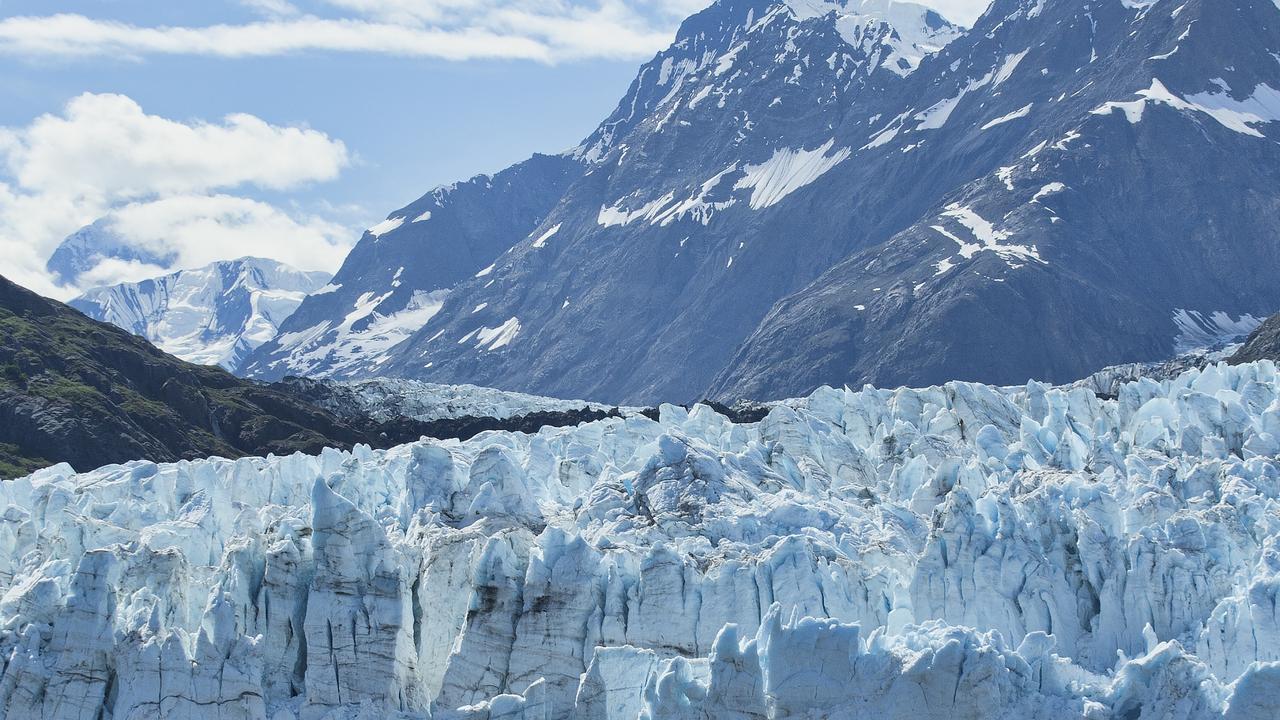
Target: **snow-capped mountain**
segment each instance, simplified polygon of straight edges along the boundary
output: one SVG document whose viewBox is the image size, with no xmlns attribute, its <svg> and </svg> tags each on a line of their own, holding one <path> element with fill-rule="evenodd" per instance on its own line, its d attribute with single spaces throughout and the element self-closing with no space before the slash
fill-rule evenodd
<svg viewBox="0 0 1280 720">
<path fill-rule="evenodd" d="M 643 403 L 704 397 L 765 399 L 805 393 L 821 383 L 919 384 L 958 378 L 1013 384 L 1034 377 L 1066 382 L 1109 364 L 1165 359 L 1181 347 L 1187 318 L 1223 318 L 1216 326 L 1244 325 L 1278 308 L 1280 158 L 1280 7 L 1270 0 L 999 0 L 965 33 L 923 8 L 888 2 L 721 0 L 684 23 L 674 44 L 642 69 L 617 109 L 578 149 L 424 197 L 366 235 L 338 277 L 342 295 L 310 299 L 245 366 L 252 374 L 396 375 L 614 402 Z M 439 273 L 423 252 L 449 258 Z"/>
<path fill-rule="evenodd" d="M 168 267 L 176 260 L 176 254 L 160 254 L 138 246 L 119 234 L 110 218 L 103 218 L 79 230 L 66 238 L 55 250 L 46 263 L 46 268 L 57 281 L 69 285 L 76 285 L 83 274 L 92 270 L 105 260 L 113 260 L 128 263 L 136 263 L 147 266 Z"/>
<path fill-rule="evenodd" d="M 178 271 L 158 278 L 92 289 L 68 303 L 92 318 L 108 322 L 145 338 L 167 352 L 192 363 L 221 366 L 234 371 L 252 350 L 275 336 L 281 323 L 293 313 L 308 294 L 322 290 L 330 278 L 329 273 L 298 270 L 277 261 L 257 257 L 217 262 L 202 268 Z"/>
<path fill-rule="evenodd" d="M 823 390 L 775 406 L 761 423 L 736 426 L 706 406 L 525 433 L 490 433 L 465 442 L 425 440 L 390 450 L 155 465 L 141 461 L 78 475 L 61 465 L 0 486 L 0 712 L 5 718 L 532 720 L 779 720 L 783 718 L 942 720 L 1272 720 L 1280 693 L 1280 382 L 1273 362 L 1212 366 L 1165 380 L 1138 379 L 1105 401 L 1086 388 L 1000 388 L 959 382 L 922 390 Z"/>
<path fill-rule="evenodd" d="M 1106 364 L 1166 358 L 1198 340 L 1190 335 L 1224 336 L 1245 331 L 1280 306 L 1280 291 L 1266 278 L 1280 268 L 1280 201 L 1272 190 L 1280 185 L 1280 8 L 1274 2 L 1127 2 L 997 2 L 972 32 L 935 57 L 948 70 L 933 90 L 914 100 L 902 122 L 890 122 L 876 139 L 894 152 L 927 159 L 930 174 L 944 164 L 963 163 L 971 177 L 939 194 L 930 209 L 886 241 L 849 256 L 802 290 L 776 304 L 713 384 L 713 394 L 766 394 L 781 376 L 797 387 L 821 381 L 938 382 L 951 377 L 1012 383 L 1026 376 L 1065 380 Z"/>
<path fill-rule="evenodd" d="M 681 323 L 679 304 L 705 300 L 693 277 L 725 264 L 725 256 L 710 257 L 710 237 L 681 248 L 691 234 L 705 235 L 725 211 L 754 204 L 771 207 L 842 158 L 842 150 L 830 147 L 829 114 L 847 113 L 858 98 L 902 81 L 923 53 L 955 37 L 959 31 L 932 11 L 912 5 L 919 28 L 903 36 L 882 20 L 845 11 L 816 15 L 821 3 L 788 5 L 740 1 L 720 3 L 686 21 L 675 44 L 644 67 L 614 113 L 576 150 L 561 156 L 538 156 L 505 172 L 432 192 L 367 233 L 333 281 L 341 293 L 308 300 L 283 328 L 280 337 L 257 352 L 246 370 L 257 375 L 330 374 L 346 377 L 389 371 L 392 359 L 420 354 L 407 346 L 447 342 L 462 354 L 427 367 L 455 380 L 519 388 L 530 374 L 564 373 L 560 382 L 529 385 L 556 396 L 598 395 L 616 371 L 579 362 L 598 353 L 627 355 L 629 365 L 645 369 L 633 346 L 665 325 L 674 336 L 700 323 L 690 315 Z M 813 257 L 787 253 L 793 263 L 780 263 L 774 273 L 801 276 L 772 282 L 777 287 L 798 287 L 843 255 L 815 241 Z M 523 353 L 536 326 L 546 336 L 548 355 L 498 383 L 480 365 L 498 367 L 497 350 Z M 779 289 L 749 291 L 744 282 L 739 294 L 753 296 L 752 313 L 763 314 Z M 527 255 L 529 288 L 513 289 L 514 254 Z M 458 318 L 439 315 L 441 308 L 457 305 L 453 293 L 477 297 Z M 900 15 L 898 4 L 867 3 L 868 11 Z M 455 363 L 476 365 L 473 379 L 453 375 Z M 432 340 L 426 329 L 465 323 Z M 515 312 L 511 301 L 523 293 L 530 311 Z M 758 166 L 747 179 L 744 155 Z M 681 393 L 694 394 L 698 381 L 693 378 Z M 391 331 L 395 342 L 370 343 Z M 729 310 L 742 299 L 723 299 Z M 742 336 L 755 325 L 742 320 Z"/>
</svg>

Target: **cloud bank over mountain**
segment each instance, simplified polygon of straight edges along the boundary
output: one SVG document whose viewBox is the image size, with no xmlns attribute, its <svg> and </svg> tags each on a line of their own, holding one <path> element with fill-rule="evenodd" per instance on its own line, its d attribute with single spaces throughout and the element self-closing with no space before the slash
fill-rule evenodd
<svg viewBox="0 0 1280 720">
<path fill-rule="evenodd" d="M 71 294 L 67 281 L 80 287 L 149 277 L 174 265 L 189 267 L 236 255 L 263 255 L 308 269 L 333 269 L 343 258 L 350 242 L 348 229 L 329 220 L 244 195 L 248 191 L 284 193 L 314 183 L 335 179 L 353 161 L 345 143 L 311 127 L 274 125 L 249 114 L 232 114 L 218 121 L 176 120 L 147 113 L 137 102 L 123 95 L 86 93 L 71 100 L 60 113 L 40 116 L 24 127 L 0 128 L 0 253 L 9 259 L 7 272 L 27 286 L 58 297 Z M 131 245 L 152 255 L 172 257 L 174 264 L 166 267 L 107 259 L 82 279 L 48 277 L 43 265 L 56 246 L 74 231 L 97 220 Z"/>
</svg>

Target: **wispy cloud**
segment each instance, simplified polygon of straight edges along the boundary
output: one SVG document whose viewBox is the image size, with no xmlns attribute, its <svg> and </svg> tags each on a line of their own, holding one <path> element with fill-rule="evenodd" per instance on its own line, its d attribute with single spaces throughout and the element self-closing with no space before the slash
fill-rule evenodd
<svg viewBox="0 0 1280 720">
<path fill-rule="evenodd" d="M 301 14 L 297 7 L 287 0 L 239 0 L 240 4 L 262 15 L 270 17 L 286 17 Z"/>
<path fill-rule="evenodd" d="M 199 26 L 147 26 L 76 14 L 8 17 L 0 21 L 0 53 L 26 58 L 107 56 L 140 58 L 152 55 L 202 55 L 234 58 L 271 56 L 310 51 L 389 54 L 450 60 L 511 59 L 549 63 L 588 58 L 632 59 L 646 57 L 668 44 L 680 19 L 704 3 L 698 0 L 590 0 L 586 2 L 513 0 L 315 0 L 308 5 L 286 0 L 238 0 L 259 16 L 253 21 Z"/>
</svg>

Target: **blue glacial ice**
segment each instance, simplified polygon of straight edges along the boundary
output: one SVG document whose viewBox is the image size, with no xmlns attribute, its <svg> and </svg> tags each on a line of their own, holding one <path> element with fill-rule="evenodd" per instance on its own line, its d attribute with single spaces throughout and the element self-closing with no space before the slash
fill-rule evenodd
<svg viewBox="0 0 1280 720">
<path fill-rule="evenodd" d="M 0 486 L 0 718 L 115 720 L 178 718 L 297 720 L 416 718 L 445 720 L 866 718 L 1163 720 L 1280 717 L 1280 378 L 1273 363 L 1191 370 L 1172 380 L 1131 380 L 1107 400 L 1082 387 L 991 387 L 960 382 L 921 390 L 826 390 L 775 405 L 761 423 L 737 426 L 705 406 L 663 408 L 658 422 L 639 415 L 526 434 L 489 433 L 465 442 L 425 440 L 391 450 L 106 467 L 80 475 L 61 465 Z"/>
</svg>

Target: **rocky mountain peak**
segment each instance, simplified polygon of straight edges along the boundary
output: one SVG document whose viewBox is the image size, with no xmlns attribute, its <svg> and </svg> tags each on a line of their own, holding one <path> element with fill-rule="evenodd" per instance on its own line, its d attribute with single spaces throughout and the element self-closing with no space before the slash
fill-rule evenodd
<svg viewBox="0 0 1280 720">
<path fill-rule="evenodd" d="M 359 245 L 335 282 L 343 288 L 305 306 L 251 362 L 250 372 L 268 377 L 301 372 L 357 378 L 375 374 L 628 402 L 795 395 L 823 383 L 931 383 L 957 377 L 996 383 L 1079 378 L 1105 364 L 1163 359 L 1175 351 L 1181 315 L 1264 316 L 1280 306 L 1271 283 L 1232 271 L 1243 264 L 1275 267 L 1272 224 L 1280 206 L 1256 189 L 1277 183 L 1274 138 L 1280 114 L 1279 10 L 1271 0 L 1234 0 L 1225 8 L 1198 0 L 997 0 L 967 33 L 907 3 L 721 0 L 686 21 L 673 45 L 645 64 L 613 114 L 574 152 L 517 166 L 487 181 L 403 209 Z M 415 247 L 465 258 L 445 277 Z M 488 219 L 511 214 L 510 197 L 527 201 L 509 223 Z M 1229 181 L 1207 186 L 1195 178 L 1209 169 Z M 449 216 L 465 193 L 467 223 Z M 418 311 L 391 318 L 429 291 Z"/>
</svg>

